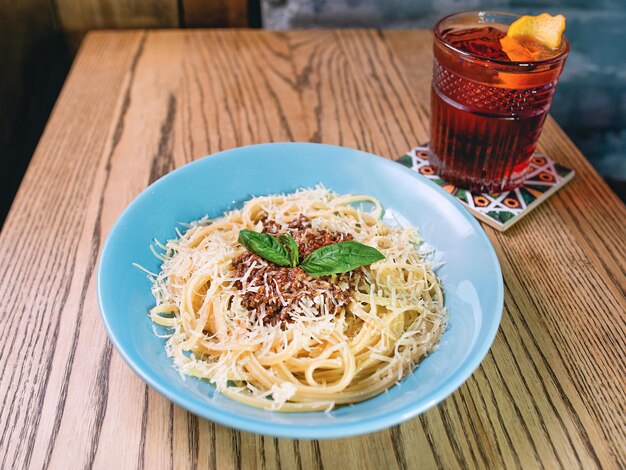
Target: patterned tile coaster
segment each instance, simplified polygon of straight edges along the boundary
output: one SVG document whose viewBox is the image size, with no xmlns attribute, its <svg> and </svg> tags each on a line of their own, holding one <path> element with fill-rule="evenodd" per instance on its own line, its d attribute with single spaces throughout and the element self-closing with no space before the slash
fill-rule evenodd
<svg viewBox="0 0 626 470">
<path fill-rule="evenodd" d="M 496 194 L 474 194 L 445 181 L 435 174 L 433 169 L 428 160 L 428 154 L 427 147 L 416 147 L 396 161 L 418 172 L 438 185 L 454 196 L 469 209 L 476 218 L 500 231 L 504 231 L 510 227 L 572 179 L 575 171 L 562 166 L 546 156 L 538 153 L 534 154 L 531 160 L 531 167 L 523 185 L 515 190 Z"/>
</svg>

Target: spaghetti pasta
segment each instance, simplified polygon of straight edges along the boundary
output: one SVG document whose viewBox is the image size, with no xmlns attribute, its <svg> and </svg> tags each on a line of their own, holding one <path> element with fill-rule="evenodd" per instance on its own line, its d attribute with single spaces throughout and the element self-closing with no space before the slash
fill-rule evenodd
<svg viewBox="0 0 626 470">
<path fill-rule="evenodd" d="M 447 317 L 440 282 L 429 263 L 419 251 L 420 238 L 413 227 L 392 227 L 382 222 L 383 211 L 379 201 L 369 196 L 338 195 L 321 187 L 288 194 L 251 198 L 242 207 L 214 220 L 202 219 L 191 224 L 183 234 L 163 246 L 161 273 L 150 276 L 156 306 L 149 312 L 153 322 L 168 328 L 167 352 L 181 373 L 211 381 L 223 395 L 252 406 L 282 411 L 307 411 L 326 410 L 338 405 L 360 402 L 383 392 L 405 376 L 435 347 L 446 326 Z M 346 274 L 325 276 L 324 283 L 312 284 L 317 289 L 314 296 L 300 296 L 290 308 L 288 321 L 267 322 L 261 310 L 247 308 L 244 299 L 246 293 L 273 288 L 282 301 L 279 284 L 250 283 L 255 266 L 251 266 L 243 276 L 237 276 L 233 264 L 246 251 L 237 241 L 241 229 L 262 231 L 266 220 L 271 220 L 277 227 L 286 227 L 301 215 L 306 216 L 314 229 L 347 235 L 356 241 L 377 248 L 386 258 Z M 323 288 L 326 284 L 339 287 L 349 294 L 347 302 L 329 307 L 330 291 Z M 368 213 L 356 206 L 367 202 L 375 208 Z"/>
</svg>

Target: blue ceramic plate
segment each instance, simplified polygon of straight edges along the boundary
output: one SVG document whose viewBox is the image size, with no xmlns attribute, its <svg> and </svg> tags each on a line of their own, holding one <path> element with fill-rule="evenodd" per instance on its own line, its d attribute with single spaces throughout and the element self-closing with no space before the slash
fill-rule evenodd
<svg viewBox="0 0 626 470">
<path fill-rule="evenodd" d="M 104 246 L 98 272 L 98 291 L 101 314 L 109 336 L 117 351 L 140 377 L 162 395 L 199 416 L 242 430 L 279 437 L 298 438 L 336 438 L 370 432 L 391 426 L 420 414 L 443 400 L 458 388 L 479 365 L 491 345 L 499 325 L 503 303 L 503 284 L 498 260 L 482 228 L 462 206 L 439 187 L 399 164 L 361 151 L 334 146 L 304 143 L 280 143 L 250 146 L 226 151 L 194 162 L 168 174 L 150 186 L 131 203 L 114 226 Z M 369 194 L 379 199 L 387 210 L 392 209 L 419 229 L 423 238 L 436 249 L 445 264 L 437 271 L 442 280 L 449 317 L 449 328 L 442 337 L 439 349 L 423 361 L 411 375 L 386 393 L 359 404 L 341 407 L 330 412 L 282 413 L 258 409 L 233 401 L 217 393 L 210 383 L 189 377 L 183 378 L 173 367 L 164 350 L 165 340 L 156 336 L 147 312 L 155 304 L 146 275 L 133 266 L 133 261 L 155 272 L 159 272 L 159 262 L 148 249 L 154 238 L 162 241 L 174 237 L 176 224 L 197 219 L 206 214 L 216 218 L 226 210 L 238 207 L 250 197 L 292 191 L 320 183 L 338 193 Z"/>
</svg>

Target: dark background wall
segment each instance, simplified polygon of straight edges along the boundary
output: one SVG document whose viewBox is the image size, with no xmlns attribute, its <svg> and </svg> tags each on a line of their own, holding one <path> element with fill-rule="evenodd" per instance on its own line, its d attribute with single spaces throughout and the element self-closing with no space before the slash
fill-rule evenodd
<svg viewBox="0 0 626 470">
<path fill-rule="evenodd" d="M 0 185 L 0 223 L 1 225 L 13 195 L 16 191 L 24 171 L 44 126 L 72 59 L 60 30 L 58 20 L 48 0 L 23 0 L 16 2 L 9 0 L 0 0 L 0 160 L 2 167 Z"/>
<path fill-rule="evenodd" d="M 463 0 L 0 0 L 0 160 L 2 164 L 0 191 L 0 224 L 2 223 L 52 108 L 82 37 L 89 29 L 108 28 L 198 27 L 263 27 L 271 29 L 342 27 L 431 28 L 438 18 L 454 11 L 477 9 L 494 9 L 534 14 L 546 11 L 567 16 L 567 34 L 573 48 L 555 98 L 551 113 L 622 198 L 626 200 L 626 0 L 493 0 L 489 1 Z M 424 73 L 430 74 L 429 65 L 425 65 Z"/>
</svg>

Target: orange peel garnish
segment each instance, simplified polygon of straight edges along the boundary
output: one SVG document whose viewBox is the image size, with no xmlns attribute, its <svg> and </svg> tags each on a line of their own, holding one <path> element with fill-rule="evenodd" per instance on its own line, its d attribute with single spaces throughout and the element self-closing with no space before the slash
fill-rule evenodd
<svg viewBox="0 0 626 470">
<path fill-rule="evenodd" d="M 533 53 L 519 42 L 509 36 L 504 36 L 500 41 L 502 48 L 502 50 L 506 53 L 510 60 L 518 62 L 528 62 L 532 61 L 536 58 Z"/>
<path fill-rule="evenodd" d="M 553 50 L 558 49 L 561 45 L 563 33 L 565 29 L 566 23 L 565 17 L 562 15 L 553 16 L 547 13 L 543 13 L 537 16 L 522 16 L 511 24 L 508 29 L 507 36 L 521 43 L 525 41 L 532 41 Z"/>
</svg>

